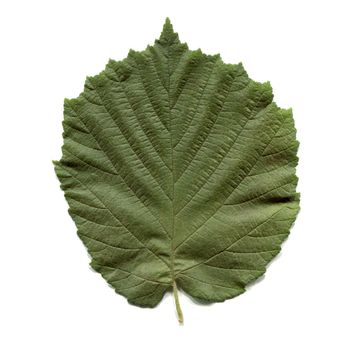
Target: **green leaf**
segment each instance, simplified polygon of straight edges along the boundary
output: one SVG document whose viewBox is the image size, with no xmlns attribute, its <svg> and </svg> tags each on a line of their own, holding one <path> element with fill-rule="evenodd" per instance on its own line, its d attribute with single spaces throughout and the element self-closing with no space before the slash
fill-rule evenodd
<svg viewBox="0 0 350 350">
<path fill-rule="evenodd" d="M 278 108 L 274 102 L 270 83 L 256 83 L 249 78 L 242 65 L 224 64 L 219 55 L 212 56 L 203 54 L 200 50 L 192 51 L 180 42 L 167 18 L 160 38 L 143 52 L 130 51 L 127 58 L 120 62 L 110 60 L 103 72 L 96 76 L 87 78 L 84 91 L 78 98 L 65 101 L 62 159 L 55 163 L 55 169 L 69 205 L 69 212 L 76 224 L 79 236 L 91 255 L 91 266 L 103 276 L 116 292 L 126 297 L 131 304 L 147 307 L 155 307 L 167 291 L 173 289 L 180 322 L 182 315 L 178 299 L 177 287 L 181 289 L 193 298 L 208 302 L 220 302 L 243 293 L 248 284 L 264 274 L 267 264 L 279 253 L 282 243 L 286 238 L 299 210 L 299 196 L 296 192 L 297 178 L 295 174 L 298 144 L 291 111 Z"/>
</svg>

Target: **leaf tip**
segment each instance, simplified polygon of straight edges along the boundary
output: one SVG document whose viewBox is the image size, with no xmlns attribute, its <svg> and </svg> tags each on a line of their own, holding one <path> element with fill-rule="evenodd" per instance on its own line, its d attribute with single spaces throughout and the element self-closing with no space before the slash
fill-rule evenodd
<svg viewBox="0 0 350 350">
<path fill-rule="evenodd" d="M 175 32 L 173 31 L 173 27 L 172 25 L 169 17 L 166 17 L 165 22 L 163 26 L 163 30 L 168 30 L 172 32 Z"/>
<path fill-rule="evenodd" d="M 170 17 L 166 17 L 165 23 L 164 23 L 162 32 L 158 41 L 156 41 L 162 45 L 171 45 L 179 42 L 178 34 L 174 32 L 173 26 L 169 18 Z"/>
</svg>

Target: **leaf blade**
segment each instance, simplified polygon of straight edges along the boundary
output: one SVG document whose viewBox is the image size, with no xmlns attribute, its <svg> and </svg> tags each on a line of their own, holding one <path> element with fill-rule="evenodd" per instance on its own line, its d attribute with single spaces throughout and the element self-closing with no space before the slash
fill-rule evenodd
<svg viewBox="0 0 350 350">
<path fill-rule="evenodd" d="M 219 56 L 204 55 L 200 50 L 190 51 L 186 44 L 182 44 L 167 18 L 160 38 L 143 52 L 130 51 L 128 57 L 120 63 L 110 60 L 103 72 L 86 80 L 84 91 L 78 98 L 65 101 L 62 159 L 55 163 L 55 169 L 69 205 L 69 211 L 78 229 L 78 234 L 92 256 L 91 266 L 102 275 L 113 288 L 135 305 L 153 307 L 159 303 L 165 293 L 175 285 L 193 297 L 210 302 L 227 300 L 244 292 L 246 286 L 264 273 L 267 265 L 276 255 L 287 236 L 299 210 L 299 195 L 296 191 L 297 180 L 296 173 L 298 143 L 291 110 L 281 110 L 273 101 L 272 89 L 269 83 L 260 84 L 251 80 L 241 64 L 231 65 L 223 63 Z"/>
</svg>

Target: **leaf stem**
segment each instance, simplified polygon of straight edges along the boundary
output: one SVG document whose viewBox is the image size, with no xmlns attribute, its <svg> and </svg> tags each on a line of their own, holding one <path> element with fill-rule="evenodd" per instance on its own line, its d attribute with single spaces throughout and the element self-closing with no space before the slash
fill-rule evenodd
<svg viewBox="0 0 350 350">
<path fill-rule="evenodd" d="M 183 319 L 183 315 L 179 300 L 179 298 L 177 286 L 175 280 L 173 282 L 173 291 L 176 308 L 177 315 L 179 323 L 182 325 L 184 321 Z"/>
</svg>

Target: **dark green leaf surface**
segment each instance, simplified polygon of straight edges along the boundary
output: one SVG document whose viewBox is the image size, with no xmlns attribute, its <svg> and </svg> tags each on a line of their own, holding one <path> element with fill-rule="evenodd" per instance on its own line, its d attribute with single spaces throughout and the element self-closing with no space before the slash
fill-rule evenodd
<svg viewBox="0 0 350 350">
<path fill-rule="evenodd" d="M 299 196 L 296 192 L 297 179 L 295 172 L 298 145 L 291 111 L 278 108 L 274 102 L 270 84 L 251 81 L 242 65 L 224 64 L 218 55 L 212 56 L 203 54 L 200 50 L 190 51 L 186 44 L 181 44 L 168 19 L 159 40 L 142 52 L 131 51 L 126 59 L 120 62 L 111 60 L 101 74 L 86 80 L 84 92 L 76 99 L 66 100 L 64 114 L 64 141 L 62 159 L 54 165 L 69 205 L 69 211 L 78 228 L 78 234 L 92 256 L 91 264 L 119 294 L 124 295 L 131 303 L 152 308 L 160 302 L 165 292 L 177 287 L 196 299 L 215 302 L 234 297 L 244 292 L 246 285 L 264 274 L 266 266 L 280 250 L 281 244 L 288 235 L 299 208 Z"/>
</svg>

